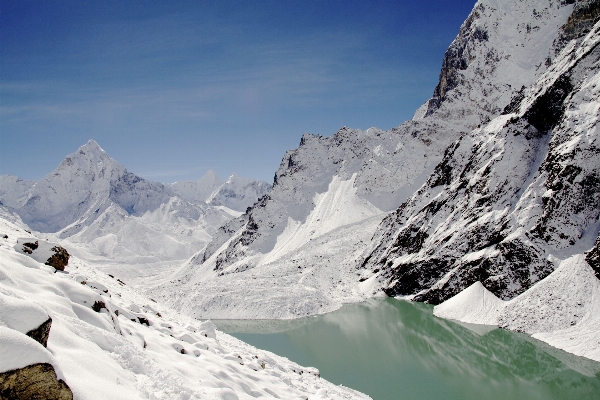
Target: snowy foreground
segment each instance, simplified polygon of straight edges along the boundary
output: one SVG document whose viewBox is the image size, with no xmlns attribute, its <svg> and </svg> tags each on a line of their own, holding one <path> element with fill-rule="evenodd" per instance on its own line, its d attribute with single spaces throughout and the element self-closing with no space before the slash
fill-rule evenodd
<svg viewBox="0 0 600 400">
<path fill-rule="evenodd" d="M 510 301 L 503 301 L 490 292 L 478 281 L 460 293 L 434 308 L 434 316 L 470 323 L 499 326 L 503 328 L 527 333 L 548 344 L 579 356 L 586 357 L 600 362 L 600 282 L 582 255 L 575 255 L 561 262 L 559 268 L 530 289 Z"/>
<path fill-rule="evenodd" d="M 216 330 L 210 321 L 203 322 L 181 317 L 141 294 L 125 283 L 72 256 L 65 272 L 55 272 L 54 268 L 43 264 L 21 251 L 22 245 L 17 239 L 27 238 L 45 244 L 44 239 L 32 236 L 18 220 L 4 213 L 0 217 L 0 373 L 38 363 L 50 363 L 59 377 L 68 384 L 76 399 L 222 399 L 226 400 L 260 398 L 303 399 L 370 399 L 365 395 L 320 379 L 318 370 L 299 366 L 285 358 L 255 348 Z M 53 318 L 47 348 L 24 334 L 47 321 L 48 316 Z"/>
</svg>

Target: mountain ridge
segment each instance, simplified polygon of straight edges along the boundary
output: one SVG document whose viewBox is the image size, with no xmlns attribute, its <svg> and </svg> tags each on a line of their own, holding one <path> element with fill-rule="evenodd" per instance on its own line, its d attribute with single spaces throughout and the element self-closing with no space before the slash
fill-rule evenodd
<svg viewBox="0 0 600 400">
<path fill-rule="evenodd" d="M 221 227 L 203 252 L 198 253 L 183 266 L 163 298 L 189 312 L 211 317 L 244 318 L 244 308 L 252 308 L 252 318 L 269 318 L 272 310 L 261 312 L 256 307 L 244 305 L 234 298 L 233 286 L 242 279 L 264 279 L 264 283 L 246 291 L 260 293 L 288 282 L 310 282 L 311 295 L 324 294 L 307 306 L 300 293 L 290 297 L 286 318 L 294 317 L 297 302 L 305 304 L 299 310 L 319 313 L 338 308 L 344 301 L 359 301 L 390 286 L 387 261 L 376 263 L 365 254 L 356 257 L 382 238 L 371 221 L 392 213 L 429 182 L 439 192 L 448 178 L 448 163 L 444 161 L 452 155 L 454 143 L 468 137 L 473 129 L 482 131 L 506 110 L 520 106 L 523 99 L 542 98 L 527 91 L 556 61 L 555 55 L 561 30 L 580 3 L 545 0 L 510 2 L 483 0 L 478 1 L 444 56 L 439 82 L 430 100 L 416 112 L 413 119 L 387 132 L 374 128 L 363 131 L 343 127 L 331 137 L 304 134 L 297 149 L 286 152 L 275 176 L 273 189 L 244 214 Z M 355 214 L 355 206 L 364 200 L 377 212 L 364 214 L 363 225 L 355 219 L 349 224 L 334 215 Z M 233 309 L 219 308 L 211 296 L 210 291 L 232 293 L 222 302 L 236 305 Z M 426 238 L 420 235 L 418 226 L 405 236 L 407 246 L 417 246 Z M 344 242 L 348 250 L 343 256 L 330 254 L 324 245 Z M 325 214 L 323 198 L 334 198 L 342 193 L 338 205 Z M 284 260 L 303 260 L 293 275 L 285 264 Z M 186 299 L 178 299 L 177 291 L 186 294 Z M 331 262 L 341 270 L 332 273 Z M 279 271 L 288 271 L 288 275 L 278 277 Z M 523 155 L 533 163 L 537 157 Z M 304 269 L 312 271 L 310 276 L 304 275 Z M 340 190 L 346 184 L 353 190 Z M 317 215 L 327 215 L 329 219 L 320 219 Z M 335 236 L 344 231 L 344 239 Z M 322 283 L 315 277 L 322 273 Z M 441 276 L 432 278 L 432 285 Z M 439 194 L 431 192 L 432 199 Z"/>
</svg>

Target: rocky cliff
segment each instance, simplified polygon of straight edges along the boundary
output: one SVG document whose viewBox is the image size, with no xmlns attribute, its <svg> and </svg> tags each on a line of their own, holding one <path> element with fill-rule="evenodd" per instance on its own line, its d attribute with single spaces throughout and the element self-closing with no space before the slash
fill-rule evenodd
<svg viewBox="0 0 600 400">
<path fill-rule="evenodd" d="M 382 222 L 361 264 L 361 268 L 380 271 L 380 281 L 388 295 L 414 295 L 415 300 L 437 304 L 453 296 L 477 281 L 497 296 L 505 300 L 515 297 L 552 272 L 563 258 L 591 249 L 598 234 L 600 209 L 600 169 L 597 126 L 600 104 L 598 62 L 600 58 L 598 13 L 592 22 L 588 19 L 590 6 L 598 7 L 598 2 L 578 2 L 567 22 L 559 31 L 550 54 L 556 54 L 546 72 L 534 83 L 519 92 L 501 114 L 488 123 L 463 136 L 447 148 L 442 161 L 420 189 Z"/>
</svg>

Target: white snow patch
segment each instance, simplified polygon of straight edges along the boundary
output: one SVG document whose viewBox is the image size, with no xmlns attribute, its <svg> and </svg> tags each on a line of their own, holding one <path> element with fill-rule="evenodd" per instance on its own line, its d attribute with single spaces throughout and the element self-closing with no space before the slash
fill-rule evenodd
<svg viewBox="0 0 600 400">
<path fill-rule="evenodd" d="M 22 333 L 0 325 L 0 373 L 22 368 L 29 365 L 41 363 L 47 363 L 52 364 L 59 379 L 63 377 L 58 364 L 52 354 L 38 342 Z"/>
<path fill-rule="evenodd" d="M 525 292 L 510 301 L 503 301 L 499 299 L 477 282 L 450 299 L 434 308 L 434 315 L 443 318 L 478 324 L 497 325 L 503 328 L 524 332 L 555 347 L 577 355 L 589 358 L 600 362 L 600 282 L 585 260 L 583 254 L 579 254 L 562 261 L 556 270 Z"/>
<path fill-rule="evenodd" d="M 480 282 L 476 282 L 455 296 L 434 308 L 434 315 L 441 318 L 457 320 L 468 323 L 480 324 L 497 325 L 497 320 L 498 314 L 504 305 L 504 301 L 501 300 L 488 290 Z"/>
</svg>

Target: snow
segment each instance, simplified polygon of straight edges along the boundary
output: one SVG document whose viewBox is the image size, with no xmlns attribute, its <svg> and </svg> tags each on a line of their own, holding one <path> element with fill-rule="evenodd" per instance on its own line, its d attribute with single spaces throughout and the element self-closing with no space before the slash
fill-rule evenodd
<svg viewBox="0 0 600 400">
<path fill-rule="evenodd" d="M 35 182 L 31 181 L 25 181 L 18 177 L 9 175 L 0 175 L 0 199 L 3 205 L 12 208 L 19 208 L 23 206 L 29 197 L 32 188 Z"/>
<path fill-rule="evenodd" d="M 548 344 L 576 355 L 586 357 L 600 362 L 600 282 L 582 255 L 575 255 L 561 262 L 556 270 L 528 290 L 510 301 L 501 301 L 478 282 L 434 308 L 434 316 L 476 324 L 497 325 L 503 328 L 527 333 Z"/>
<path fill-rule="evenodd" d="M 18 251 L 17 239 L 25 235 L 26 228 L 0 207 L 0 229 L 8 238 L 0 237 L 0 372 L 40 362 L 49 362 L 73 391 L 75 399 L 252 399 L 257 397 L 291 399 L 365 399 L 369 397 L 347 388 L 336 386 L 320 378 L 316 369 L 300 366 L 286 359 L 255 348 L 217 330 L 213 323 L 184 316 L 150 299 L 131 286 L 100 271 L 92 264 L 73 255 L 65 272 L 55 273 L 53 269 Z M 53 319 L 47 349 L 22 333 L 30 327 L 46 320 L 49 315 Z M 35 233 L 27 239 L 42 241 Z"/>
<path fill-rule="evenodd" d="M 501 254 L 493 246 L 473 251 L 468 229 L 495 227 L 507 219 L 512 230 L 505 240 L 524 238 L 542 214 L 542 204 L 554 193 L 546 187 L 547 174 L 538 171 L 551 149 L 563 159 L 590 158 L 583 165 L 586 174 L 596 169 L 600 75 L 586 76 L 569 103 L 561 126 L 547 138 L 525 138 L 526 129 L 509 135 L 505 125 L 520 115 L 565 72 L 583 59 L 598 43 L 598 24 L 580 44 L 572 43 L 555 55 L 552 41 L 574 7 L 550 0 L 516 1 L 480 0 L 453 45 L 464 45 L 466 69 L 456 71 L 458 86 L 448 92 L 440 107 L 429 115 L 428 102 L 417 110 L 413 120 L 388 131 L 373 128 L 362 131 L 344 127 L 331 137 L 304 134 L 299 147 L 285 153 L 272 189 L 264 182 L 232 175 L 225 183 L 212 170 L 197 181 L 166 185 L 141 179 L 110 158 L 93 139 L 67 157 L 55 170 L 38 183 L 7 176 L 0 177 L 0 200 L 40 232 L 26 236 L 24 225 L 0 205 L 0 233 L 7 233 L 10 239 L 0 239 L 0 297 L 6 306 L 1 327 L 21 332 L 48 314 L 54 319 L 48 348 L 63 371 L 77 398 L 249 398 L 253 397 L 310 398 L 366 398 L 318 379 L 314 370 L 249 346 L 215 330 L 213 324 L 195 318 L 290 318 L 333 311 L 346 302 L 357 302 L 379 293 L 390 277 L 375 264 L 361 263 L 366 250 L 389 242 L 391 252 L 377 259 L 395 267 L 416 257 L 412 254 L 395 255 L 398 226 L 414 224 L 429 236 L 422 249 L 427 258 L 444 251 L 466 264 Z M 597 236 L 599 225 L 592 212 L 549 219 L 561 242 L 539 250 L 550 263 L 561 265 L 555 272 L 510 302 L 499 300 L 478 282 L 434 309 L 437 315 L 470 323 L 494 324 L 528 333 L 552 345 L 599 361 L 598 288 L 580 254 Z M 455 150 L 452 167 L 465 167 L 470 197 L 451 184 L 424 186 L 446 151 Z M 50 243 L 59 242 L 74 256 L 64 274 L 43 265 Z M 497 116 L 523 85 L 527 87 L 519 113 Z M 476 204 L 484 195 L 475 189 L 485 180 L 489 193 L 498 194 L 498 200 L 483 211 Z M 23 241 L 39 241 L 40 248 L 31 255 L 22 253 Z M 433 287 L 453 286 L 453 268 Z M 432 215 L 427 206 L 454 199 Z M 534 282 L 540 277 L 533 266 L 528 280 Z M 475 32 L 485 32 L 487 40 L 474 38 Z M 520 290 L 520 282 L 510 281 L 511 289 Z M 400 218 L 392 224 L 384 213 Z"/>
<path fill-rule="evenodd" d="M 113 159 L 94 141 L 90 140 L 73 153 L 66 156 L 63 162 L 43 179 L 37 182 L 27 182 L 11 176 L 0 176 L 0 201 L 11 207 L 27 223 L 36 230 L 46 233 L 32 257 L 38 261 L 45 261 L 46 249 L 45 241 L 66 240 L 65 245 L 73 249 L 74 255 L 94 262 L 108 272 L 120 274 L 132 282 L 142 284 L 152 278 L 168 276 L 187 259 L 206 246 L 218 228 L 231 219 L 237 217 L 271 187 L 267 183 L 234 175 L 224 183 L 212 170 L 195 182 L 181 182 L 169 185 L 148 181 L 131 173 L 121 164 Z"/>
<path fill-rule="evenodd" d="M 353 174 L 349 180 L 341 180 L 338 176 L 334 176 L 326 192 L 315 194 L 313 201 L 314 207 L 303 223 L 288 217 L 288 222 L 286 228 L 277 238 L 277 242 L 271 251 L 263 258 L 262 263 L 270 263 L 280 258 L 286 254 L 297 252 L 299 248 L 305 245 L 309 242 L 343 226 L 351 225 L 382 214 L 380 210 L 367 201 L 358 197 L 355 182 L 357 174 Z"/>
<path fill-rule="evenodd" d="M 267 182 L 250 178 L 245 178 L 233 173 L 224 183 L 215 172 L 211 170 L 206 173 L 203 177 L 195 181 L 188 181 L 176 182 L 170 185 L 173 190 L 180 196 L 185 199 L 192 202 L 202 202 L 216 207 L 220 207 L 237 212 L 244 212 L 246 208 L 252 206 L 256 201 L 270 190 L 271 186 Z"/>
<path fill-rule="evenodd" d="M 210 170 L 196 181 L 181 181 L 170 184 L 174 191 L 183 198 L 189 201 L 200 202 L 206 202 L 213 192 L 219 188 L 224 183 L 218 175 L 214 171 Z"/>
<path fill-rule="evenodd" d="M 58 364 L 51 353 L 38 342 L 23 334 L 15 330 L 0 325 L 0 373 L 22 368 L 29 365 L 41 363 L 49 363 L 54 367 L 58 377 L 62 378 L 61 370 L 57 368 Z"/>
<path fill-rule="evenodd" d="M 41 306 L 19 298 L 14 296 L 7 295 L 0 292 L 0 325 L 17 331 L 25 334 L 32 330 L 37 328 L 49 319 L 48 314 Z"/>
<path fill-rule="evenodd" d="M 45 240 L 40 240 L 29 238 L 18 238 L 16 243 L 14 247 L 16 251 L 29 256 L 35 260 L 41 263 L 45 264 L 47 260 L 57 253 L 51 249 L 57 245 L 55 243 L 51 243 Z M 34 249 L 23 245 L 26 243 L 34 244 L 34 248 L 37 244 L 37 248 Z"/>
<path fill-rule="evenodd" d="M 504 305 L 503 301 L 499 299 L 489 291 L 478 281 L 452 298 L 434 308 L 434 315 L 441 318 L 457 320 L 467 323 L 497 325 L 497 317 L 500 310 Z"/>
</svg>

